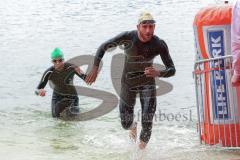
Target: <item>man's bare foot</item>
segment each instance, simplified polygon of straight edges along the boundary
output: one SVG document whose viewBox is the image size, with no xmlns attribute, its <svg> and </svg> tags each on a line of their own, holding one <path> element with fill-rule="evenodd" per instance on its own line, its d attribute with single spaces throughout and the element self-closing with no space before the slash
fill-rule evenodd
<svg viewBox="0 0 240 160">
<path fill-rule="evenodd" d="M 132 141 L 135 142 L 136 142 L 137 136 L 137 122 L 133 122 L 132 126 L 129 132 L 129 136 Z"/>
<path fill-rule="evenodd" d="M 139 149 L 143 150 L 144 149 L 145 149 L 147 144 L 144 142 L 140 140 L 138 147 L 139 145 Z"/>
</svg>

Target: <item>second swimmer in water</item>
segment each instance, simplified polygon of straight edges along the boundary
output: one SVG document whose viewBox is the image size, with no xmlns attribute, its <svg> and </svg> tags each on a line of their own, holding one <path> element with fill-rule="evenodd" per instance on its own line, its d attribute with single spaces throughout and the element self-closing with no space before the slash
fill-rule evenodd
<svg viewBox="0 0 240 160">
<path fill-rule="evenodd" d="M 73 84 L 73 78 L 75 74 L 79 77 L 84 80 L 86 76 L 85 73 L 84 75 L 78 66 L 65 62 L 64 61 L 64 56 L 62 52 L 59 48 L 55 48 L 53 52 L 51 53 L 51 57 L 53 65 L 45 71 L 39 84 L 36 91 L 36 94 L 42 97 L 46 95 L 46 90 L 45 92 L 44 88 L 49 80 L 50 81 L 50 85 L 53 89 L 52 100 L 51 109 L 52 107 L 52 116 L 55 117 L 60 117 L 62 113 L 66 113 L 69 119 L 70 118 L 74 118 L 74 116 L 78 115 L 79 111 L 79 100 L 78 95 L 76 89 Z"/>
</svg>

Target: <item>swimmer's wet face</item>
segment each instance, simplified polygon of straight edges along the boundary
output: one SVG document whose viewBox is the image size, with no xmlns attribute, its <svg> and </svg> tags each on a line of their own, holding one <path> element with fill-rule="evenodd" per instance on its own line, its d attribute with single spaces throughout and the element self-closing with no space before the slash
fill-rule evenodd
<svg viewBox="0 0 240 160">
<path fill-rule="evenodd" d="M 143 42 L 147 42 L 151 40 L 154 34 L 155 26 L 155 21 L 152 15 L 148 12 L 142 12 L 139 17 L 138 22 L 137 28 L 138 30 L 138 35 L 139 39 Z"/>
<path fill-rule="evenodd" d="M 51 61 L 54 63 L 60 62 L 59 63 L 63 62 L 63 59 L 55 59 Z"/>
<path fill-rule="evenodd" d="M 141 23 L 137 25 L 138 33 L 138 35 L 141 41 L 145 42 L 150 41 L 154 34 L 155 26 L 155 24 L 153 23 Z"/>
<path fill-rule="evenodd" d="M 54 67 L 56 70 L 60 70 L 64 68 L 64 59 L 60 58 L 56 58 L 58 59 L 53 59 L 52 61 L 54 65 Z"/>
</svg>

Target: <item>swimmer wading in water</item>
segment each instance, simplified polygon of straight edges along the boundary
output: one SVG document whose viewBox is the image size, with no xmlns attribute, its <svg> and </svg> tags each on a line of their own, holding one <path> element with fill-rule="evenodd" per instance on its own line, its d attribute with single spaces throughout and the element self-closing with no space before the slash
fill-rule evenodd
<svg viewBox="0 0 240 160">
<path fill-rule="evenodd" d="M 46 90 L 45 92 L 44 88 L 49 80 L 50 82 L 50 86 L 51 86 L 53 90 L 51 107 L 52 111 L 52 116 L 55 117 L 60 117 L 61 113 L 66 110 L 68 116 L 73 117 L 79 113 L 79 100 L 78 95 L 76 89 L 73 84 L 73 79 L 75 74 L 76 75 L 82 79 L 84 80 L 86 76 L 87 75 L 83 74 L 79 67 L 76 66 L 72 64 L 64 62 L 64 56 L 62 52 L 59 48 L 55 48 L 51 54 L 51 58 L 53 65 L 45 71 L 38 86 L 37 85 L 37 90 L 34 92 L 38 95 L 42 97 L 46 95 Z"/>
</svg>

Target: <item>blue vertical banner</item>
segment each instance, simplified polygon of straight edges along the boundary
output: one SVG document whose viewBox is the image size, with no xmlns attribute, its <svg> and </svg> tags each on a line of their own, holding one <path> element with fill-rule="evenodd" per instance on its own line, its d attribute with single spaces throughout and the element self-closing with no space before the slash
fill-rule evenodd
<svg viewBox="0 0 240 160">
<path fill-rule="evenodd" d="M 213 96 L 213 105 L 214 119 L 223 120 L 227 120 L 230 118 L 228 112 L 229 114 L 227 91 L 227 89 L 226 72 L 224 68 L 224 60 L 220 59 L 222 60 L 215 60 L 214 63 L 211 63 L 211 68 L 215 70 L 211 72 L 211 88 Z M 224 46 L 224 31 L 222 30 L 216 30 L 212 31 L 212 30 L 207 32 L 208 36 L 208 43 L 209 53 L 211 57 L 211 58 L 215 58 L 224 56 L 225 55 Z"/>
</svg>

